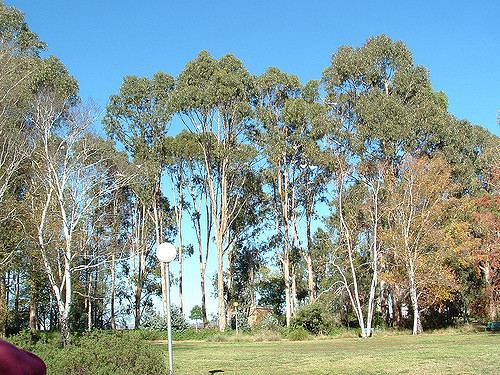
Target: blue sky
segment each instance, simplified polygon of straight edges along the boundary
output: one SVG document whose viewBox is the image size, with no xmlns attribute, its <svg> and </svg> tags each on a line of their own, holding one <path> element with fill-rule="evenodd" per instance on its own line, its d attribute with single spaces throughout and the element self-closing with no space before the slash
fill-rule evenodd
<svg viewBox="0 0 500 375">
<path fill-rule="evenodd" d="M 207 50 L 216 57 L 232 52 L 243 61 L 251 73 L 260 75 L 268 66 L 276 66 L 285 71 L 299 76 L 303 82 L 321 77 L 321 72 L 328 66 L 331 55 L 342 45 L 361 46 L 369 37 L 383 33 L 394 39 L 404 41 L 411 51 L 417 64 L 423 65 L 429 70 L 434 89 L 444 91 L 448 95 L 450 112 L 459 118 L 466 118 L 500 136 L 500 128 L 495 122 L 500 107 L 500 0 L 469 1 L 462 0 L 406 1 L 297 1 L 291 0 L 245 1 L 105 0 L 70 1 L 66 0 L 6 0 L 6 4 L 15 6 L 25 13 L 29 25 L 48 45 L 48 52 L 59 57 L 79 82 L 81 97 L 92 98 L 103 110 L 110 95 L 116 93 L 124 75 L 150 76 L 160 70 L 175 76 L 181 71 L 186 62 L 192 59 L 202 50 Z M 197 260 L 193 258 L 187 262 L 186 291 L 199 289 Z M 187 300 L 188 309 L 199 300 L 198 293 L 191 293 Z"/>
</svg>

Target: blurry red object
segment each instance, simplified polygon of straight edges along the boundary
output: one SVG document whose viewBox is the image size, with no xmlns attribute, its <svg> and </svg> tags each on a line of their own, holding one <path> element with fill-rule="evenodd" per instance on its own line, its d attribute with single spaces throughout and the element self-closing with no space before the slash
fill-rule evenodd
<svg viewBox="0 0 500 375">
<path fill-rule="evenodd" d="M 31 353 L 15 346 L 5 341 L 0 339 L 0 375 L 46 375 L 46 366 L 42 359 Z"/>
</svg>

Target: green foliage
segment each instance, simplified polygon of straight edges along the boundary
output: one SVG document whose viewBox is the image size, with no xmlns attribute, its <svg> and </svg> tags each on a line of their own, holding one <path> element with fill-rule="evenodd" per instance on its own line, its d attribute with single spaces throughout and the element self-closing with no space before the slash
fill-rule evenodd
<svg viewBox="0 0 500 375">
<path fill-rule="evenodd" d="M 249 102 L 253 89 L 253 83 L 252 78 L 240 61 L 232 55 L 226 55 L 217 60 L 211 57 L 208 52 L 202 51 L 194 60 L 189 62 L 178 77 L 176 88 L 172 101 L 175 110 L 188 115 L 194 111 L 206 115 L 217 108 L 226 121 L 230 121 L 234 124 L 240 123 L 251 114 Z M 203 131 L 210 131 L 206 127 L 212 124 L 203 123 L 198 125 L 203 127 Z"/>
<path fill-rule="evenodd" d="M 7 7 L 2 0 L 0 3 L 0 44 L 4 47 L 10 46 L 10 47 L 19 51 L 20 53 L 38 55 L 40 51 L 45 48 L 46 44 L 38 39 L 38 35 L 29 29 L 28 25 L 26 24 L 24 14 L 15 8 L 13 7 Z"/>
<path fill-rule="evenodd" d="M 310 338 L 310 335 L 308 331 L 302 327 L 296 327 L 298 328 L 293 328 L 287 332 L 286 332 L 285 336 L 291 341 L 302 341 L 306 340 Z"/>
<path fill-rule="evenodd" d="M 202 320 L 203 318 L 202 308 L 198 305 L 195 305 L 191 310 L 189 318 L 193 320 Z"/>
<path fill-rule="evenodd" d="M 74 330 L 86 328 L 88 305 L 91 301 L 94 328 L 106 326 L 109 271 L 101 260 L 109 257 L 100 250 L 134 250 L 142 264 L 118 260 L 116 279 L 116 320 L 132 315 L 134 298 L 130 280 L 141 291 L 136 312 L 151 303 L 151 295 L 159 292 L 157 263 L 150 249 L 161 227 L 165 238 L 174 231 L 171 205 L 163 193 L 163 177 L 170 177 L 178 196 L 177 208 L 186 209 L 198 227 L 197 238 L 206 251 L 231 252 L 231 288 L 225 288 L 220 274 L 219 299 L 227 304 L 238 301 L 245 310 L 258 294 L 260 304 L 272 306 L 275 314 L 264 319 L 260 328 L 277 332 L 284 304 L 285 284 L 282 272 L 265 269 L 268 249 L 277 249 L 273 261 L 290 259 L 295 270 L 298 301 L 303 300 L 306 268 L 312 265 L 315 288 L 333 312 L 327 315 L 320 305 L 307 306 L 297 312 L 290 335 L 332 333 L 331 315 L 347 326 L 355 317 L 348 294 L 331 288 L 343 281 L 335 268 L 345 266 L 351 256 L 358 276 L 360 299 L 364 305 L 370 285 L 371 251 L 370 240 L 377 241 L 369 226 L 386 230 L 394 221 L 384 215 L 373 225 L 372 199 L 380 201 L 380 208 L 388 212 L 400 209 L 402 200 L 389 191 L 389 178 L 404 177 L 404 158 L 425 156 L 432 160 L 443 157 L 452 169 L 450 183 L 461 185 L 456 190 L 439 192 L 437 199 L 476 194 L 482 187 L 496 200 L 498 138 L 449 114 L 446 94 L 433 90 L 428 71 L 415 63 L 407 46 L 384 35 L 373 37 L 360 47 L 342 46 L 333 56 L 321 82 L 311 81 L 302 86 L 300 78 L 271 67 L 258 77 L 252 76 L 238 58 L 227 54 L 217 60 L 204 51 L 187 63 L 177 79 L 161 71 L 152 77 L 125 76 L 119 92 L 110 97 L 103 123 L 110 140 L 83 133 L 75 149 L 67 136 L 84 122 L 78 115 L 78 83 L 57 57 L 41 57 L 45 45 L 29 28 L 22 13 L 0 0 L 0 121 L 0 138 L 4 144 L 0 153 L 0 194 L 1 208 L 0 261 L 6 290 L 17 290 L 0 301 L 0 331 L 17 332 L 29 325 L 29 303 L 36 304 L 39 317 L 47 317 L 57 306 L 34 242 L 41 227 L 47 233 L 48 261 L 56 271 L 62 247 L 61 227 L 55 227 L 61 216 L 49 198 L 46 224 L 35 223 L 43 211 L 43 194 L 54 186 L 35 186 L 42 160 L 54 160 L 58 166 L 75 161 L 89 170 L 108 169 L 106 176 L 90 173 L 74 181 L 96 182 L 96 190 L 125 183 L 118 191 L 79 200 L 68 191 L 58 191 L 64 206 L 85 207 L 89 203 L 108 206 L 86 212 L 71 232 L 74 237 L 68 244 L 86 254 L 73 253 L 71 310 L 68 315 Z M 418 261 L 433 265 L 433 273 L 423 272 L 424 280 L 436 279 L 433 287 L 446 299 L 446 307 L 436 298 L 425 299 L 427 326 L 454 323 L 460 315 L 495 306 L 498 284 L 493 276 L 499 267 L 495 249 L 495 218 L 486 218 L 489 223 L 449 226 L 448 237 L 436 235 L 427 248 L 457 248 L 439 263 L 435 255 Z M 53 350 L 53 356 L 77 372 L 89 359 L 79 352 L 107 341 L 112 349 L 126 338 L 133 342 L 165 338 L 166 320 L 148 310 L 141 321 L 145 329 L 120 334 L 118 338 L 104 335 L 76 337 L 74 345 L 66 350 L 80 359 L 61 359 L 63 351 Z M 392 239 L 385 238 L 381 245 L 379 281 L 388 278 L 382 291 L 400 306 L 409 288 L 397 259 L 388 249 Z M 191 331 L 183 315 L 174 307 L 171 316 L 176 339 L 253 340 L 247 333 L 237 338 L 209 330 Z M 52 335 L 33 336 L 25 331 L 11 339 L 21 345 L 47 350 L 57 345 Z M 333 199 L 331 217 L 326 220 L 329 233 L 319 230 L 312 239 L 310 229 L 321 220 L 315 203 L 321 201 L 328 191 Z M 41 144 L 40 113 L 54 129 L 47 142 L 53 157 L 29 154 Z M 174 135 L 169 132 L 173 116 L 180 116 L 187 128 Z M 459 234 L 472 231 L 481 244 L 480 254 Z M 428 231 L 448 220 L 440 209 L 434 226 L 423 226 Z M 269 242 L 266 236 L 269 224 L 277 226 L 276 236 Z M 306 220 L 306 238 L 292 227 Z M 246 315 L 239 311 L 239 328 L 248 330 Z M 201 321 L 202 311 L 197 305 L 189 317 Z M 92 157 L 80 159 L 79 153 L 87 144 Z M 347 274 L 344 289 L 357 277 Z M 369 194 L 376 185 L 381 193 L 374 198 Z M 96 356 L 95 360 L 111 363 L 111 359 Z M 350 243 L 354 253 L 341 252 Z M 53 367 L 54 373 L 65 373 L 66 369 Z M 56 284 L 69 287 L 56 276 Z M 435 187 L 436 178 L 424 183 Z M 378 319 L 388 319 L 385 311 Z M 341 230 L 343 220 L 349 228 Z M 68 182 L 76 175 L 69 173 Z"/>
<path fill-rule="evenodd" d="M 83 373 L 90 374 L 147 374 L 154 375 L 167 372 L 166 366 L 165 349 L 161 346 L 152 344 L 125 332 L 99 331 L 73 338 L 72 345 L 60 348 L 54 338 L 41 339 L 35 344 L 28 342 L 25 334 L 8 339 L 13 343 L 33 352 L 44 360 L 48 367 L 48 374 L 74 375 Z"/>
<path fill-rule="evenodd" d="M 276 331 L 280 329 L 281 325 L 279 320 L 274 314 L 270 313 L 268 314 L 267 314 L 265 318 L 261 321 L 260 326 L 262 329 L 272 331 Z"/>
<path fill-rule="evenodd" d="M 160 331 L 167 331 L 167 319 L 151 309 L 147 309 L 144 313 L 142 317 L 141 327 L 147 330 Z M 188 328 L 189 324 L 186 319 L 177 306 L 171 306 L 171 327 L 174 332 L 182 332 Z"/>
<path fill-rule="evenodd" d="M 331 327 L 331 323 L 327 316 L 326 310 L 324 308 L 321 304 L 305 305 L 299 310 L 293 318 L 291 324 L 292 327 L 297 329 L 302 328 L 309 332 L 313 334 L 327 333 Z"/>
<path fill-rule="evenodd" d="M 248 321 L 248 317 L 244 311 L 238 309 L 237 313 L 238 325 L 238 329 L 242 331 L 249 331 L 250 327 Z M 233 329 L 237 328 L 236 327 L 236 316 L 233 316 L 231 323 Z"/>
</svg>

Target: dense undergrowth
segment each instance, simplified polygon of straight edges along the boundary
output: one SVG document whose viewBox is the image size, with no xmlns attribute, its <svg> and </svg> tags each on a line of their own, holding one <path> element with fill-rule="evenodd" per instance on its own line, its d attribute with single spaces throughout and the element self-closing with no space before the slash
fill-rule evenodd
<svg viewBox="0 0 500 375">
<path fill-rule="evenodd" d="M 9 338 L 9 341 L 16 345 L 32 352 L 42 358 L 47 365 L 48 374 L 61 375 L 106 375 L 110 374 L 123 375 L 129 374 L 152 375 L 167 373 L 167 368 L 165 354 L 162 348 L 151 344 L 138 335 L 127 332 L 113 331 L 99 331 L 86 334 L 73 336 L 71 344 L 63 348 L 59 344 L 59 335 L 55 333 L 42 334 L 37 338 L 32 338 L 28 331 Z"/>
</svg>

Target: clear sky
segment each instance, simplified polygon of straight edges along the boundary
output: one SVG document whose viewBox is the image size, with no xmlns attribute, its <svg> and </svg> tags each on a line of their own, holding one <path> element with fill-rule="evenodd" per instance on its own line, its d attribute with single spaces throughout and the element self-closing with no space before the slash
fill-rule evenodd
<svg viewBox="0 0 500 375">
<path fill-rule="evenodd" d="M 187 0 L 88 0 L 84 1 L 54 0 L 4 0 L 9 5 L 13 5 L 25 13 L 29 25 L 48 45 L 48 52 L 59 57 L 79 82 L 81 97 L 94 99 L 103 110 L 110 95 L 116 93 L 124 75 L 152 76 L 158 70 L 176 76 L 187 62 L 192 59 L 202 50 L 208 50 L 215 58 L 230 52 L 242 60 L 251 73 L 260 75 L 268 66 L 276 66 L 284 71 L 298 75 L 303 82 L 320 78 L 332 55 L 340 45 L 361 46 L 369 37 L 383 33 L 406 44 L 412 52 L 416 62 L 429 69 L 434 89 L 444 91 L 448 96 L 450 113 L 485 127 L 500 136 L 500 128 L 495 122 L 500 107 L 500 0 L 371 1 L 257 0 L 252 1 L 220 0 L 193 1 Z M 199 301 L 198 266 L 194 257 L 187 262 L 187 309 Z"/>
</svg>

